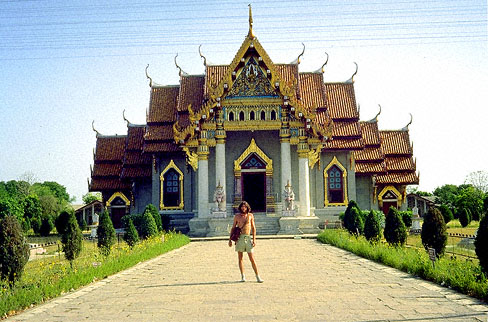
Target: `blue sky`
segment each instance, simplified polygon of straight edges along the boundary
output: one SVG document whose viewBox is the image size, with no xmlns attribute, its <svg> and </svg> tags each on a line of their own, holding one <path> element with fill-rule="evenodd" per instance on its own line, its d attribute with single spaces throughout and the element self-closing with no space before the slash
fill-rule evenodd
<svg viewBox="0 0 488 322">
<path fill-rule="evenodd" d="M 204 70 L 198 51 L 199 44 L 208 61 L 221 64 L 230 63 L 248 31 L 248 1 L 139 1 L 128 4 L 122 1 L 70 1 L 29 0 L 21 1 L 0 0 L 0 110 L 2 117 L 0 143 L 0 181 L 15 179 L 30 171 L 41 181 L 57 181 L 80 201 L 87 187 L 96 139 L 90 125 L 94 119 L 96 129 L 103 134 L 126 134 L 126 124 L 122 117 L 123 109 L 131 123 L 144 123 L 150 92 L 144 69 L 149 64 L 149 73 L 155 82 L 162 84 L 178 84 L 178 72 L 172 60 L 177 52 L 179 65 L 189 74 L 202 74 Z M 413 117 L 410 133 L 420 177 L 420 189 L 430 191 L 446 183 L 461 184 L 468 173 L 480 170 L 488 171 L 485 125 L 487 119 L 488 85 L 488 20 L 486 1 L 387 1 L 379 0 L 345 1 L 252 1 L 255 33 L 274 63 L 287 63 L 296 59 L 305 43 L 306 49 L 300 65 L 300 71 L 315 71 L 325 62 L 325 51 L 331 56 L 324 75 L 326 81 L 346 81 L 355 70 L 354 62 L 358 63 L 359 71 L 354 81 L 362 120 L 374 118 L 381 103 L 383 110 L 378 122 L 381 129 L 400 129 Z"/>
</svg>

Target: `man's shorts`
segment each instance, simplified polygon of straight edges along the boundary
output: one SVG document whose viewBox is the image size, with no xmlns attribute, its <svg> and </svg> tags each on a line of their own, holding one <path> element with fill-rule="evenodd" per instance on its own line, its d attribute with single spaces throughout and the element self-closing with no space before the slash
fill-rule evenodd
<svg viewBox="0 0 488 322">
<path fill-rule="evenodd" d="M 235 246 L 235 251 L 238 252 L 246 252 L 250 253 L 254 251 L 253 250 L 252 239 L 250 235 L 241 234 Z"/>
</svg>

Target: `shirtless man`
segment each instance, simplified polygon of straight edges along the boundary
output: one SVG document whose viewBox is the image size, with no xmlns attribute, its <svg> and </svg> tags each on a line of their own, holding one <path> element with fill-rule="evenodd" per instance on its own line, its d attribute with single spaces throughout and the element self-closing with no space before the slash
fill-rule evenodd
<svg viewBox="0 0 488 322">
<path fill-rule="evenodd" d="M 238 254 L 238 261 L 239 267 L 241 274 L 241 283 L 246 281 L 244 273 L 243 262 L 243 252 L 247 252 L 258 283 L 262 283 L 263 281 L 260 277 L 258 273 L 257 267 L 254 259 L 253 252 L 253 248 L 256 244 L 256 230 L 255 226 L 254 217 L 251 212 L 251 208 L 247 202 L 243 201 L 239 206 L 240 213 L 235 215 L 230 235 L 231 235 L 236 226 L 241 228 L 241 233 L 239 238 L 235 245 L 235 249 Z M 232 245 L 232 240 L 229 240 L 228 244 L 230 248 Z M 250 236 L 251 230 L 253 237 Z"/>
</svg>

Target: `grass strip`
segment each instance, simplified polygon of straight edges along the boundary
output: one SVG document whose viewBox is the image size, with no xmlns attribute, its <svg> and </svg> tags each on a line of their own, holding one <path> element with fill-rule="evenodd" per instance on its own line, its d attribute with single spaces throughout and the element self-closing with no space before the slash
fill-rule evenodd
<svg viewBox="0 0 488 322">
<path fill-rule="evenodd" d="M 53 298 L 114 274 L 137 264 L 185 245 L 191 242 L 187 236 L 171 232 L 144 240 L 131 249 L 124 243 L 117 244 L 108 257 L 100 255 L 95 243 L 85 241 L 82 253 L 74 262 L 73 268 L 71 268 L 69 262 L 63 258 L 53 257 L 32 261 L 27 264 L 22 278 L 11 288 L 6 284 L 0 284 L 0 317 L 5 317 L 16 313 L 29 307 L 46 301 Z"/>
<path fill-rule="evenodd" d="M 360 256 L 386 265 L 433 282 L 446 287 L 454 289 L 463 293 L 483 300 L 488 301 L 488 281 L 486 276 L 481 270 L 480 266 L 470 260 L 462 260 L 445 256 L 437 260 L 434 267 L 427 253 L 423 250 L 411 248 L 399 247 L 393 247 L 383 243 L 371 244 L 362 236 L 358 238 L 351 235 L 345 230 L 333 229 L 326 229 L 316 237 L 319 241 L 344 249 Z"/>
</svg>

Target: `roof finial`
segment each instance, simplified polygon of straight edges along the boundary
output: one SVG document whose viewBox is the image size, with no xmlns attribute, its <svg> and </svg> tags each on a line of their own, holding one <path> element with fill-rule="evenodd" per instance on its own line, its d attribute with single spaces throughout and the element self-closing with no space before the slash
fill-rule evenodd
<svg viewBox="0 0 488 322">
<path fill-rule="evenodd" d="M 145 69 L 145 72 L 146 76 L 149 80 L 149 86 L 152 87 L 152 79 L 148 74 L 148 69 L 149 65 L 148 63 Z"/>
<path fill-rule="evenodd" d="M 92 128 L 95 133 L 96 131 L 96 137 L 99 138 L 97 137 L 101 135 L 94 127 L 94 119 L 92 122 Z"/>
<path fill-rule="evenodd" d="M 322 66 L 321 69 L 322 73 L 324 73 L 324 68 L 325 66 L 328 62 L 329 58 L 329 55 L 326 51 L 325 53 L 327 56 L 327 58 L 325 62 Z"/>
<path fill-rule="evenodd" d="M 198 50 L 199 48 L 199 53 L 201 57 L 202 59 L 203 57 L 204 63 L 205 68 L 207 66 L 207 62 L 206 57 L 202 55 L 201 50 L 201 46 L 202 46 L 200 43 Z"/>
<path fill-rule="evenodd" d="M 304 55 L 305 50 L 305 46 L 303 42 L 302 43 L 303 49 L 301 53 L 294 62 L 295 64 L 299 64 L 300 62 L 300 57 Z"/>
<path fill-rule="evenodd" d="M 185 76 L 188 74 L 186 73 L 185 73 L 177 63 L 176 58 L 178 57 L 178 53 L 177 53 L 174 59 L 175 64 L 176 66 L 179 70 L 179 76 L 181 77 L 182 75 Z"/>
<path fill-rule="evenodd" d="M 128 127 L 130 124 L 130 123 L 126 117 L 125 114 L 125 108 L 123 111 L 123 118 L 127 123 Z"/>
<path fill-rule="evenodd" d="M 412 123 L 413 120 L 413 117 L 411 113 L 409 113 L 410 115 L 410 120 L 408 124 L 401 130 L 405 131 L 409 131 L 408 130 L 409 125 Z"/>
<path fill-rule="evenodd" d="M 252 11 L 252 7 L 250 3 L 249 6 L 249 28 L 248 37 L 253 38 L 254 38 L 253 27 Z"/>
<path fill-rule="evenodd" d="M 346 83 L 354 83 L 354 76 L 357 74 L 358 70 L 358 65 L 355 61 L 354 64 L 356 65 L 356 69 L 355 71 L 349 80 L 346 81 Z"/>
<path fill-rule="evenodd" d="M 378 116 L 381 114 L 382 110 L 382 108 L 380 104 L 378 104 L 379 108 L 379 112 L 377 114 L 374 119 L 376 122 L 378 120 Z"/>
</svg>

